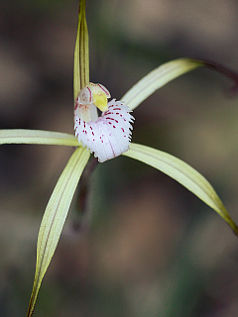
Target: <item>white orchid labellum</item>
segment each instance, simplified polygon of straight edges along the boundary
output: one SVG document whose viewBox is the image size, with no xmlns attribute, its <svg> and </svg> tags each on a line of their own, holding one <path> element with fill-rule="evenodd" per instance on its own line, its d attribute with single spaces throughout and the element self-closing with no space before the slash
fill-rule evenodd
<svg viewBox="0 0 238 317">
<path fill-rule="evenodd" d="M 74 115 L 74 125 L 75 135 L 78 139 L 79 143 L 88 148 L 97 158 L 100 163 L 118 156 L 128 150 L 131 139 L 131 133 L 132 127 L 131 123 L 135 119 L 130 114 L 130 109 L 122 102 L 114 99 L 109 102 L 110 94 L 108 90 L 101 84 L 97 84 L 89 83 L 86 87 L 81 90 L 75 102 Z M 97 107 L 103 113 L 98 117 Z"/>
</svg>

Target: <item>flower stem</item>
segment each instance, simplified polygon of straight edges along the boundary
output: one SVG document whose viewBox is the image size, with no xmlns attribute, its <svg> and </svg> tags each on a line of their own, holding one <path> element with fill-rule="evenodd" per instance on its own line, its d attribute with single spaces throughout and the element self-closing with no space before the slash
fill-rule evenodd
<svg viewBox="0 0 238 317">
<path fill-rule="evenodd" d="M 87 165 L 82 175 L 79 185 L 79 193 L 76 204 L 76 208 L 75 217 L 73 223 L 73 229 L 80 232 L 87 228 L 89 224 L 91 217 L 91 215 L 88 204 L 89 200 L 90 189 L 91 181 L 91 177 L 98 164 L 98 160 L 93 157 L 92 157 L 88 164 Z"/>
</svg>

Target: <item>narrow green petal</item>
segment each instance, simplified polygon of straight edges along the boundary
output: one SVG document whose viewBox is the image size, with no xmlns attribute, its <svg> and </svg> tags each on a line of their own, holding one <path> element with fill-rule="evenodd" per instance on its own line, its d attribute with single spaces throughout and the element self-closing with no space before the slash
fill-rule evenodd
<svg viewBox="0 0 238 317">
<path fill-rule="evenodd" d="M 169 176 L 178 182 L 185 187 L 199 198 L 218 213 L 228 224 L 232 229 L 237 236 L 238 234 L 238 227 L 232 219 L 215 191 L 208 181 L 199 173 L 194 169 L 190 166 L 181 160 L 171 155 L 161 151 L 142 145 L 131 143 L 129 151 L 125 152 L 124 155 L 134 159 L 138 160 L 155 168 L 161 171 Z"/>
<path fill-rule="evenodd" d="M 89 82 L 89 50 L 88 35 L 88 31 L 86 19 L 86 0 L 81 0 L 80 3 L 78 18 L 78 23 L 76 39 L 74 55 L 74 100 L 76 99 L 81 89 L 85 87 Z"/>
<path fill-rule="evenodd" d="M 79 146 L 78 140 L 72 135 L 71 134 L 55 132 L 47 131 L 35 130 L 13 129 L 8 129 L 4 130 L 0 130 L 0 144 L 35 144 L 54 145 L 75 146 Z"/>
<path fill-rule="evenodd" d="M 59 240 L 63 227 L 73 196 L 75 190 L 81 175 L 88 161 L 90 155 L 89 151 L 84 148 L 77 148 L 71 157 L 66 166 L 58 181 L 47 205 L 40 228 L 37 245 L 37 256 L 35 277 L 27 316 L 32 316 L 40 287 L 44 276 L 53 256 Z"/>
<path fill-rule="evenodd" d="M 79 59 L 79 39 L 80 33 L 81 15 L 81 11 L 79 11 L 78 19 L 78 23 L 76 39 L 74 53 L 74 71 L 73 76 L 74 94 L 74 99 L 75 101 L 80 91 L 80 78 Z"/>
<path fill-rule="evenodd" d="M 203 61 L 199 61 L 186 58 L 177 59 L 164 64 L 160 66 L 148 74 L 144 77 L 129 90 L 121 99 L 127 105 L 133 110 L 158 89 L 174 79 L 188 72 L 204 65 Z"/>
</svg>

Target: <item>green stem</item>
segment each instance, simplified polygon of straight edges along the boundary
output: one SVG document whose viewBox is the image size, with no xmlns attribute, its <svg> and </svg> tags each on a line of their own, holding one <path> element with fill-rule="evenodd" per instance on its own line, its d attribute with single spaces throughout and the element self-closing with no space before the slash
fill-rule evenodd
<svg viewBox="0 0 238 317">
<path fill-rule="evenodd" d="M 91 186 L 91 178 L 93 173 L 98 165 L 98 160 L 93 157 L 92 157 L 90 161 L 88 163 L 81 177 L 79 184 L 79 192 L 76 204 L 76 208 L 74 218 L 73 225 L 73 229 L 76 231 L 80 232 L 80 233 L 86 229 L 88 229 L 92 215 L 88 205 Z"/>
</svg>

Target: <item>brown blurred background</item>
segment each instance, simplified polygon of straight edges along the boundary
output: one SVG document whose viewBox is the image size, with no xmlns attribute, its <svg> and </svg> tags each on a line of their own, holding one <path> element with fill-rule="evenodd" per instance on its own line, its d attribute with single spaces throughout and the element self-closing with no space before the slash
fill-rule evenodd
<svg viewBox="0 0 238 317">
<path fill-rule="evenodd" d="M 93 176 L 89 199 L 90 227 L 83 231 L 75 230 L 81 217 L 74 202 L 69 214 L 62 237 L 41 290 L 35 316 L 56 317 L 156 317 L 231 317 L 238 316 L 238 240 L 220 218 L 194 196 L 168 177 L 142 164 L 124 157 L 120 157 L 99 166 Z M 119 98 L 141 77 L 165 61 L 184 56 L 210 59 L 238 71 L 238 41 L 237 32 L 238 2 L 234 0 L 146 0 L 88 0 L 88 19 L 90 38 L 91 80 L 105 85 L 114 97 Z M 77 1 L 61 0 L 11 1 L 1 0 L 0 6 L 0 128 L 24 128 L 72 132 L 72 82 L 73 50 L 77 18 Z M 185 160 L 209 179 L 220 195 L 234 218 L 238 221 L 237 174 L 238 96 L 231 96 L 232 83 L 216 73 L 202 68 L 174 81 L 156 93 L 133 112 L 136 118 L 133 141 L 159 148 Z M 51 192 L 72 150 L 65 147 L 22 145 L 8 145 L 0 148 L 0 253 L 0 316 L 8 317 L 24 316 L 33 281 L 37 235 L 42 215 Z"/>
</svg>

